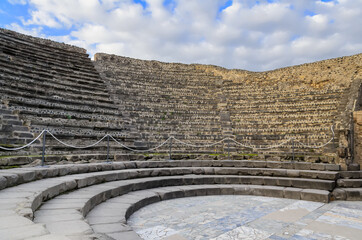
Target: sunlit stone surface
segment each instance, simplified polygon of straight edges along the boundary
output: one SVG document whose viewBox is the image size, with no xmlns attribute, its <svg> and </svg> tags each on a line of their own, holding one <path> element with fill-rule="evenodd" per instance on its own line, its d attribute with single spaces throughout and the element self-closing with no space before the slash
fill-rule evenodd
<svg viewBox="0 0 362 240">
<path fill-rule="evenodd" d="M 223 240 L 232 239 L 296 239 L 300 240 L 313 239 L 361 239 L 362 233 L 362 202 L 341 202 L 337 201 L 327 204 L 305 201 L 252 196 L 207 196 L 205 197 L 198 197 L 177 199 L 156 203 L 143 208 L 131 216 L 127 223 L 142 237 L 147 240 L 165 239 L 169 240 L 202 239 Z"/>
</svg>

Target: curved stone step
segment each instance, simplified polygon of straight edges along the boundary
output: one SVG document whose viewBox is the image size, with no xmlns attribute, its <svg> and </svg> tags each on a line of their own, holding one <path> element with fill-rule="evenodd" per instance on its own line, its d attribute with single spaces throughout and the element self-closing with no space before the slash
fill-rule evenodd
<svg viewBox="0 0 362 240">
<path fill-rule="evenodd" d="M 327 180 L 334 180 L 338 178 L 338 172 L 328 171 L 300 170 L 300 168 L 305 169 L 309 168 L 312 169 L 324 169 L 330 166 L 329 164 L 306 164 L 300 163 L 284 162 L 267 162 L 263 161 L 237 160 L 179 160 L 175 161 L 133 161 L 106 163 L 87 164 L 71 165 L 54 165 L 43 168 L 36 167 L 12 169 L 8 170 L 0 170 L 0 189 L 47 178 L 62 176 L 73 174 L 105 171 L 126 169 L 147 168 L 170 168 L 181 167 L 185 168 L 190 167 L 215 167 L 215 174 L 257 175 L 294 177 L 326 179 Z M 194 170 L 200 173 L 214 174 L 211 169 Z M 80 158 L 76 160 L 82 160 Z M 106 172 L 102 174 L 108 174 Z"/>
<path fill-rule="evenodd" d="M 55 234 L 73 235 L 74 234 L 91 234 L 90 229 L 86 227 L 86 223 L 83 221 L 82 216 L 86 216 L 89 211 L 97 205 L 106 200 L 120 195 L 125 199 L 123 211 L 117 210 L 123 217 L 116 220 L 125 223 L 125 220 L 136 210 L 146 205 L 157 201 L 179 197 L 227 194 L 246 194 L 262 196 L 282 197 L 298 199 L 329 202 L 329 191 L 306 189 L 253 185 L 231 184 L 215 184 L 209 185 L 210 181 L 202 182 L 208 179 L 203 176 L 188 175 L 175 177 L 171 176 L 165 177 L 156 177 L 126 180 L 96 185 L 85 188 L 65 194 L 47 202 L 36 212 L 34 221 L 37 223 L 44 223 L 50 233 Z M 162 188 L 162 190 L 169 189 L 173 191 L 157 193 L 157 188 L 166 186 L 173 186 L 166 188 Z M 83 226 L 79 228 L 68 228 L 72 224 Z M 66 221 L 58 220 L 65 217 Z M 59 214 L 63 215 L 59 219 Z M 77 215 L 74 210 L 78 211 Z M 186 185 L 190 183 L 194 185 Z"/>
</svg>

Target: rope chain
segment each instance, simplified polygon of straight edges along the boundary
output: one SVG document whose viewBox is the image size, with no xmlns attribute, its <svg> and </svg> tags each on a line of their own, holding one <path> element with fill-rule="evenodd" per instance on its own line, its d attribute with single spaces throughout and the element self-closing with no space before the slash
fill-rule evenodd
<svg viewBox="0 0 362 240">
<path fill-rule="evenodd" d="M 321 148 L 327 145 L 334 140 L 335 133 L 332 124 L 331 129 L 333 135 L 331 139 L 322 145 L 318 146 L 307 145 L 298 140 L 294 137 L 286 139 L 285 141 L 280 144 L 262 147 L 258 147 L 251 145 L 247 145 L 228 137 L 221 140 L 217 142 L 209 144 L 199 145 L 191 144 L 178 139 L 173 136 L 171 136 L 166 140 L 159 145 L 155 147 L 149 149 L 143 150 L 138 150 L 127 146 L 120 142 L 111 135 L 107 134 L 101 138 L 101 139 L 94 143 L 86 146 L 77 146 L 66 143 L 59 139 L 55 136 L 48 130 L 44 130 L 35 138 L 29 143 L 23 146 L 15 148 L 8 148 L 0 146 L 0 149 L 5 150 L 11 151 L 15 151 L 23 149 L 32 145 L 36 141 L 44 134 L 49 133 L 55 140 L 64 145 L 71 148 L 80 149 L 84 149 L 93 147 L 97 145 L 102 142 L 105 138 L 109 137 L 119 145 L 124 148 L 131 151 L 136 152 L 148 152 L 153 151 L 163 146 L 172 139 L 179 143 L 190 147 L 199 148 L 205 148 L 214 146 L 226 141 L 227 140 L 231 141 L 238 145 L 246 148 L 262 150 L 277 148 L 288 143 L 293 140 L 297 143 L 301 145 L 306 148 L 311 148 L 316 149 Z"/>
</svg>

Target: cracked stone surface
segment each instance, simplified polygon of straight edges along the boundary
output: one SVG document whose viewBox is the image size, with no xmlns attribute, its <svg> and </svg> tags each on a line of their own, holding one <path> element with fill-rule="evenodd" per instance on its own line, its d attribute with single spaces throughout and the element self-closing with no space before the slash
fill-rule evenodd
<svg viewBox="0 0 362 240">
<path fill-rule="evenodd" d="M 216 240 L 253 239 L 257 240 L 264 239 L 276 240 L 291 239 L 305 240 L 310 239 L 339 239 L 343 240 L 350 239 L 361 239 L 362 229 L 362 201 L 350 202 L 337 201 L 326 204 L 324 203 L 256 196 L 206 196 L 200 197 L 183 198 L 159 202 L 145 207 L 134 213 L 126 223 L 145 240 L 184 240 L 188 239 L 203 240 L 209 239 Z"/>
</svg>

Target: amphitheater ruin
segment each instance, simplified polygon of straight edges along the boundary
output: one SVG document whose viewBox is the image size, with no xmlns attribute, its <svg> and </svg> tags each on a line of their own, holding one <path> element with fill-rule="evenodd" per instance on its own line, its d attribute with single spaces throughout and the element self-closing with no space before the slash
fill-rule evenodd
<svg viewBox="0 0 362 240">
<path fill-rule="evenodd" d="M 44 39 L 32 37 L 0 28 L 0 183 L 0 239 L 141 239 L 126 223 L 132 213 L 151 203 L 174 198 L 211 195 L 252 195 L 322 202 L 338 201 L 362 201 L 362 112 L 361 108 L 362 54 L 332 59 L 264 72 L 254 72 L 224 68 L 210 65 L 169 63 L 141 60 L 101 53 L 97 53 L 92 61 L 85 49 Z M 119 227 L 104 230 L 104 222 L 85 217 L 99 204 L 115 197 L 122 197 L 124 202 L 117 218 L 106 222 Z"/>
</svg>

